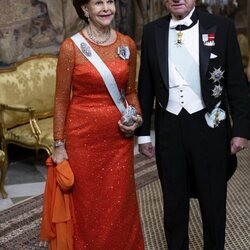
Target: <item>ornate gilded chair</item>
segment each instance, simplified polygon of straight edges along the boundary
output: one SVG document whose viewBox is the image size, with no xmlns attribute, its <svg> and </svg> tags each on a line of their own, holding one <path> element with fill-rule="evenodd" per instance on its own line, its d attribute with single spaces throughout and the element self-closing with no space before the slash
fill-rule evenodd
<svg viewBox="0 0 250 250">
<path fill-rule="evenodd" d="M 44 149 L 48 154 L 52 153 L 53 136 L 52 132 L 53 123 L 52 125 L 53 117 L 55 84 L 57 57 L 53 55 L 37 55 L 28 58 L 20 62 L 11 68 L 0 70 L 0 133 L 1 149 L 4 151 L 6 159 L 6 166 L 8 165 L 8 152 L 7 154 L 8 144 L 15 144 L 26 148 L 35 149 L 37 154 L 39 149 Z M 2 168 L 1 183 L 2 186 L 6 175 L 7 167 Z"/>
<path fill-rule="evenodd" d="M 5 153 L 1 150 L 0 151 L 0 169 L 1 173 L 0 186 L 0 191 L 3 198 L 7 198 L 7 194 L 4 188 L 4 183 L 6 172 L 7 165 L 6 167 Z"/>
</svg>

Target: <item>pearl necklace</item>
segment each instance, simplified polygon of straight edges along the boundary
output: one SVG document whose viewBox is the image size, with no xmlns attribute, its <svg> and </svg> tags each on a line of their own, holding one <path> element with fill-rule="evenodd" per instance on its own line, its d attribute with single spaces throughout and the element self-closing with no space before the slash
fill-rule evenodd
<svg viewBox="0 0 250 250">
<path fill-rule="evenodd" d="M 89 27 L 88 26 L 86 30 L 89 37 L 93 42 L 99 45 L 102 44 L 106 43 L 110 38 L 111 36 L 111 30 L 110 28 L 107 34 L 107 37 L 103 40 L 102 41 L 98 40 L 97 39 L 92 36 L 94 35 L 92 35 Z"/>
</svg>

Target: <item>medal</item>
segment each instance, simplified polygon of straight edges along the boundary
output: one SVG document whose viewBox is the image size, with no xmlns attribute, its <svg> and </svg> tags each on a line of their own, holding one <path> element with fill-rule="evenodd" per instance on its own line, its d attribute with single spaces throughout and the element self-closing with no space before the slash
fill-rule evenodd
<svg viewBox="0 0 250 250">
<path fill-rule="evenodd" d="M 207 34 L 203 34 L 202 37 L 203 42 L 204 46 L 215 46 L 215 40 L 214 42 L 215 38 L 215 34 L 211 33 Z"/>
<path fill-rule="evenodd" d="M 182 31 L 178 31 L 177 34 L 177 39 L 175 43 L 177 46 L 177 47 L 181 47 L 184 43 L 183 42 L 183 32 Z"/>
<path fill-rule="evenodd" d="M 224 110 L 220 108 L 219 107 L 221 103 L 221 102 L 222 101 L 218 102 L 213 110 L 209 113 L 208 112 L 205 114 L 205 118 L 208 126 L 212 128 L 215 128 L 219 126 L 220 122 L 226 119 L 226 114 Z"/>
<path fill-rule="evenodd" d="M 214 126 L 215 128 L 218 127 L 219 123 L 220 123 L 219 116 L 220 114 L 218 109 L 215 114 L 214 121 Z"/>
<path fill-rule="evenodd" d="M 214 81 L 212 82 L 214 83 L 219 82 L 220 84 L 221 79 L 225 77 L 223 76 L 224 72 L 224 71 L 221 70 L 221 67 L 217 69 L 215 67 L 213 72 L 210 72 L 211 77 L 209 78 Z"/>
<path fill-rule="evenodd" d="M 121 58 L 124 60 L 128 60 L 130 56 L 130 51 L 128 46 L 122 46 L 118 47 L 118 54 L 120 57 Z"/>
<path fill-rule="evenodd" d="M 213 94 L 211 95 L 215 98 L 218 98 L 222 93 L 223 87 L 219 84 L 220 85 L 215 85 L 213 90 L 212 88 L 212 90 Z"/>
</svg>

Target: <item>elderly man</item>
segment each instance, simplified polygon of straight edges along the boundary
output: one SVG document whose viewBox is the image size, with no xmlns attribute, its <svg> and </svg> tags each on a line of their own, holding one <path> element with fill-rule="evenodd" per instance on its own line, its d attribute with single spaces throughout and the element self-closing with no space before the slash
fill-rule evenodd
<svg viewBox="0 0 250 250">
<path fill-rule="evenodd" d="M 139 98 L 144 118 L 143 126 L 137 132 L 140 153 L 150 157 L 154 157 L 154 148 L 150 140 L 150 124 L 153 107 L 155 102 L 155 116 L 156 154 L 157 164 L 163 192 L 164 204 L 164 219 L 165 231 L 169 250 L 184 250 L 188 249 L 189 198 L 195 195 L 199 201 L 202 216 L 204 239 L 204 250 L 224 250 L 226 210 L 226 203 L 227 181 L 233 173 L 237 163 L 235 154 L 247 146 L 247 140 L 250 136 L 247 100 L 247 87 L 244 75 L 239 47 L 233 22 L 228 19 L 202 12 L 195 8 L 195 0 L 164 0 L 170 14 L 145 26 L 143 30 L 141 64 L 139 79 Z"/>
</svg>

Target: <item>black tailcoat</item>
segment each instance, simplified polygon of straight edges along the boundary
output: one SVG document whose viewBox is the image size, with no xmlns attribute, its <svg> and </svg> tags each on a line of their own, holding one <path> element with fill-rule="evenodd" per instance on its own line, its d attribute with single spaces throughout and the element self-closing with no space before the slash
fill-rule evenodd
<svg viewBox="0 0 250 250">
<path fill-rule="evenodd" d="M 247 86 L 242 64 L 240 51 L 233 21 L 227 18 L 213 15 L 197 10 L 199 25 L 199 44 L 200 76 L 202 96 L 208 112 L 214 109 L 215 105 L 221 100 L 222 106 L 231 117 L 232 125 L 228 124 L 231 136 L 237 136 L 246 138 L 250 138 L 249 123 L 249 108 L 247 94 Z M 156 108 L 159 103 L 161 107 L 166 108 L 168 102 L 169 92 L 168 85 L 169 81 L 168 60 L 168 35 L 170 15 L 166 16 L 144 26 L 142 41 L 141 66 L 140 68 L 138 93 L 144 120 L 143 126 L 137 131 L 137 135 L 142 136 L 150 134 L 150 126 L 154 100 L 156 98 Z M 211 78 L 211 74 L 215 69 L 219 69 L 224 72 L 220 84 L 223 88 L 222 94 L 216 98 L 212 95 L 214 87 L 218 82 L 214 83 Z M 203 34 L 214 34 L 214 38 L 215 46 L 204 46 Z M 210 58 L 212 54 L 216 55 L 216 58 Z"/>
<path fill-rule="evenodd" d="M 151 117 L 154 105 L 156 109 L 156 120 L 155 124 L 156 140 L 156 156 L 158 169 L 163 191 L 164 203 L 164 208 L 167 212 L 167 218 L 165 218 L 165 228 L 169 249 L 188 249 L 187 231 L 188 215 L 188 196 L 193 195 L 192 183 L 195 183 L 197 197 L 201 203 L 201 209 L 203 217 L 204 235 L 204 241 L 205 249 L 224 249 L 226 190 L 226 181 L 233 173 L 237 165 L 236 156 L 230 154 L 230 137 L 250 138 L 249 123 L 249 109 L 247 93 L 247 85 L 243 70 L 240 51 L 233 21 L 223 17 L 216 16 L 196 10 L 199 22 L 199 59 L 201 92 L 206 109 L 191 116 L 184 111 L 181 116 L 175 116 L 165 111 L 168 103 L 169 93 L 168 46 L 168 36 L 170 15 L 164 17 L 146 25 L 143 32 L 141 52 L 141 65 L 139 75 L 138 93 L 144 121 L 142 126 L 135 133 L 140 136 L 150 136 Z M 221 106 L 226 112 L 227 119 L 216 128 L 211 129 L 203 120 L 203 114 L 197 120 L 193 119 L 202 112 L 211 112 L 221 100 Z M 195 169 L 195 179 L 189 178 L 191 186 L 186 183 L 187 176 L 191 173 L 187 168 L 186 158 L 192 161 L 189 166 Z M 213 96 L 213 90 L 218 83 L 223 89 L 219 96 Z M 186 148 L 182 146 L 183 140 L 181 135 L 185 135 L 185 140 L 188 138 L 190 144 L 196 147 Z M 213 81 L 215 69 L 220 72 L 219 81 Z M 189 130 L 185 130 L 188 126 L 192 128 L 193 124 L 199 128 L 192 130 L 192 136 L 188 136 Z M 179 119 L 184 123 L 180 130 L 176 129 Z M 214 38 L 211 44 L 206 43 L 207 35 Z M 201 155 L 209 155 L 205 164 Z M 210 132 L 204 134 L 200 133 L 203 129 Z M 201 140 L 198 138 L 204 138 L 208 145 Z M 192 144 L 192 139 L 198 143 Z"/>
</svg>

